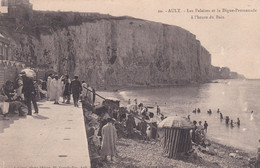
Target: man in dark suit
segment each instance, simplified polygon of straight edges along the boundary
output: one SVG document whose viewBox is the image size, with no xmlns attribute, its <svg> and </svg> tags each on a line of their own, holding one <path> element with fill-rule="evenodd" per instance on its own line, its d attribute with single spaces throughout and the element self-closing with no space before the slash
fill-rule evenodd
<svg viewBox="0 0 260 168">
<path fill-rule="evenodd" d="M 73 98 L 74 102 L 74 106 L 77 107 L 78 107 L 78 103 L 81 91 L 82 91 L 82 87 L 80 81 L 78 80 L 78 76 L 74 76 L 74 78 L 71 83 L 71 91 Z"/>
<path fill-rule="evenodd" d="M 29 78 L 24 75 L 23 76 L 23 88 L 22 93 L 24 93 L 25 101 L 26 104 L 28 108 L 28 115 L 32 115 L 31 103 L 32 101 L 35 111 L 35 113 L 38 114 L 39 110 L 38 112 L 38 107 L 36 101 L 36 91 L 33 83 L 33 79 Z"/>
</svg>

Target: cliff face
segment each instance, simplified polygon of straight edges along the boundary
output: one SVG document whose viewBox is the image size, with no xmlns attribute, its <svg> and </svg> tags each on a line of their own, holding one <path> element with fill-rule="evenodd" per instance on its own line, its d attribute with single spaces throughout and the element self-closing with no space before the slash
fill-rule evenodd
<svg viewBox="0 0 260 168">
<path fill-rule="evenodd" d="M 117 19 L 102 19 L 91 22 L 84 22 L 80 24 L 59 29 L 47 34 L 37 31 L 38 36 L 21 33 L 12 40 L 12 49 L 11 54 L 14 60 L 30 62 L 41 67 L 47 67 L 61 74 L 79 75 L 81 80 L 85 80 L 93 86 L 129 85 L 136 84 L 183 84 L 209 81 L 211 77 L 211 56 L 207 50 L 203 47 L 193 34 L 179 27 L 166 25 L 159 23 L 144 21 L 131 18 Z"/>
</svg>

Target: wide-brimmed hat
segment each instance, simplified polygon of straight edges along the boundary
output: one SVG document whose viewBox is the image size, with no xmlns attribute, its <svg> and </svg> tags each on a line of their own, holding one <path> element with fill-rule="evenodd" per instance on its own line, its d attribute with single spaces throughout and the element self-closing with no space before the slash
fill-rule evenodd
<svg viewBox="0 0 260 168">
<path fill-rule="evenodd" d="M 21 77 L 26 75 L 26 73 L 24 72 L 20 72 L 19 75 Z"/>
</svg>

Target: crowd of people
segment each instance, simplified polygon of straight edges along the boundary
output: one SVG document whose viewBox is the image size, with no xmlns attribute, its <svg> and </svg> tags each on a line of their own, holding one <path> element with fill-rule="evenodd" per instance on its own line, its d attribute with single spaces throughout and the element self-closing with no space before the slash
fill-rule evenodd
<svg viewBox="0 0 260 168">
<path fill-rule="evenodd" d="M 75 107 L 79 107 L 79 104 L 80 96 L 83 97 L 87 96 L 88 91 L 89 89 L 91 93 L 94 92 L 94 89 L 87 84 L 86 83 L 85 81 L 80 82 L 78 78 L 78 76 L 74 76 L 74 79 L 71 81 L 68 75 L 62 75 L 59 79 L 57 75 L 49 75 L 47 79 L 47 100 L 54 101 L 54 104 L 60 104 L 59 100 L 61 96 L 63 99 L 62 103 L 70 104 L 71 96 L 71 94 L 73 99 L 74 105 Z"/>
<path fill-rule="evenodd" d="M 207 121 L 206 120 L 202 126 L 202 121 L 199 121 L 197 126 L 197 121 L 194 120 L 193 123 L 194 124 L 194 128 L 192 129 L 191 136 L 192 141 L 196 144 L 198 144 L 204 146 L 205 146 L 205 141 L 208 125 Z"/>
<path fill-rule="evenodd" d="M 20 73 L 18 77 L 15 81 L 7 81 L 0 90 L 0 111 L 6 119 L 6 115 L 10 113 L 17 113 L 21 116 L 32 115 L 32 109 L 31 104 L 33 104 L 35 114 L 40 113 L 36 102 L 45 98 L 50 101 L 54 101 L 54 104 L 60 104 L 60 96 L 63 100 L 62 103 L 70 104 L 72 94 L 74 107 L 79 107 L 79 101 L 87 100 L 90 105 L 89 107 L 90 111 L 94 112 L 99 115 L 98 120 L 98 124 L 90 123 L 90 127 L 87 131 L 89 141 L 91 148 L 104 157 L 106 161 L 107 156 L 111 156 L 111 161 L 116 154 L 116 150 L 117 132 L 124 131 L 126 136 L 131 138 L 138 134 L 145 141 L 158 138 L 157 128 L 158 118 L 162 120 L 166 118 L 161 112 L 160 107 L 156 104 L 156 113 L 149 112 L 149 107 L 143 105 L 143 103 L 138 104 L 136 99 L 134 100 L 134 104 L 127 109 L 126 107 L 121 107 L 105 106 L 109 108 L 101 110 L 105 113 L 98 114 L 98 109 L 92 110 L 95 102 L 95 90 L 84 81 L 79 81 L 78 76 L 74 76 L 72 82 L 67 74 L 60 77 L 50 74 L 46 81 L 40 80 L 35 80 L 26 76 L 24 73 Z M 194 127 L 191 133 L 191 138 L 194 143 L 204 146 L 208 127 L 207 121 L 206 120 L 202 126 L 202 121 L 193 121 Z M 226 115 L 225 120 L 226 125 L 230 124 L 232 128 L 235 125 L 240 126 L 240 120 L 238 117 L 236 123 Z M 191 111 L 196 114 L 201 112 L 200 108 Z M 224 119 L 222 114 L 218 108 L 217 112 L 222 120 Z M 212 110 L 210 109 L 206 112 L 210 115 L 212 114 Z M 188 119 L 190 120 L 190 115 L 188 115 Z M 128 103 L 131 104 L 130 98 Z"/>
<path fill-rule="evenodd" d="M 14 114 L 18 112 L 19 116 L 32 115 L 32 111 L 31 104 L 32 103 L 34 107 L 35 113 L 39 113 L 38 107 L 36 102 L 42 98 L 43 96 L 44 98 L 45 91 L 42 90 L 42 84 L 43 84 L 42 80 L 37 81 L 32 79 L 32 78 L 27 77 L 24 73 L 20 73 L 18 77 L 15 81 L 9 81 L 11 80 L 6 81 L 6 82 L 1 89 L 0 96 L 2 97 L 1 99 L 1 103 L 0 103 L 2 107 L 0 108 L 1 112 L 4 116 L 5 120 L 8 114 Z"/>
<path fill-rule="evenodd" d="M 231 118 L 228 116 L 226 116 L 225 119 L 226 126 L 228 126 L 230 123 L 231 128 L 235 126 L 233 125 L 237 125 L 239 128 L 240 124 L 240 120 L 238 117 L 236 122 L 235 123 L 233 119 L 229 119 Z M 220 120 L 223 120 L 223 116 L 222 112 L 220 112 L 219 108 L 217 111 L 218 115 L 219 113 Z"/>
<path fill-rule="evenodd" d="M 239 128 L 240 124 L 240 118 L 238 118 L 237 117 L 236 122 L 228 116 L 225 116 L 225 122 L 227 127 L 230 123 L 231 128 L 235 126 L 236 124 Z M 224 118 L 222 113 L 218 107 L 217 112 L 219 115 L 220 120 L 222 121 Z M 197 110 L 196 108 L 191 112 L 194 113 L 199 113 L 201 112 L 199 107 Z M 208 112 L 207 113 L 210 115 L 212 114 L 212 110 L 210 109 L 206 111 Z M 190 119 L 190 115 L 188 115 L 188 119 Z M 251 111 L 251 114 L 253 114 L 253 111 Z"/>
<path fill-rule="evenodd" d="M 47 80 L 36 80 L 32 77 L 28 77 L 25 72 L 21 72 L 15 81 L 8 80 L 2 87 L 0 91 L 0 112 L 4 117 L 4 119 L 7 119 L 8 114 L 17 114 L 17 113 L 21 116 L 32 115 L 32 109 L 31 104 L 33 104 L 34 113 L 37 114 L 39 113 L 39 109 L 37 103 L 39 100 L 46 99 L 50 101 L 54 101 L 54 104 L 59 104 L 60 98 L 61 96 L 63 99 L 63 103 L 70 104 L 71 96 L 72 94 L 73 101 L 75 107 L 79 107 L 79 103 L 80 99 L 89 96 L 93 96 L 92 100 L 96 101 L 95 100 L 95 90 L 91 87 L 84 81 L 80 82 L 77 75 L 73 77 L 75 78 L 71 81 L 68 75 L 63 75 L 60 77 L 57 75 L 50 74 L 47 78 Z"/>
<path fill-rule="evenodd" d="M 205 146 L 205 136 L 207 132 L 208 125 L 207 121 L 205 121 L 203 126 L 202 127 L 202 122 L 200 120 L 198 125 L 197 126 L 197 121 L 193 120 L 194 127 L 192 131 L 192 140 L 195 144 L 199 144 L 200 145 Z M 236 124 L 239 128 L 240 126 L 240 120 L 239 116 L 236 120 L 236 122 L 228 116 L 223 117 L 223 115 L 219 108 L 216 111 L 218 115 L 219 114 L 220 121 L 225 120 L 225 123 L 228 128 L 229 124 L 232 129 Z M 257 149 L 257 154 L 255 162 L 255 167 L 260 167 L 260 145 Z M 196 114 L 201 112 L 199 108 L 197 109 L 195 109 L 191 112 Z M 254 111 L 252 109 L 250 120 L 254 119 L 253 118 Z M 210 116 L 212 114 L 212 110 L 211 109 L 207 110 L 207 112 Z M 189 115 L 187 117 L 190 121 L 190 115 Z M 260 143 L 260 140 L 259 141 Z"/>
<path fill-rule="evenodd" d="M 115 154 L 116 146 L 116 140 L 117 136 L 124 136 L 130 138 L 136 138 L 147 142 L 154 139 L 155 141 L 158 137 L 157 128 L 157 123 L 158 119 L 161 120 L 161 114 L 158 105 L 155 113 L 149 112 L 149 108 L 143 105 L 143 103 L 137 103 L 137 98 L 132 105 L 129 100 L 130 105 L 127 107 L 119 107 L 119 105 L 112 101 L 108 100 L 104 100 L 101 107 L 97 108 L 94 110 L 87 107 L 92 105 L 85 105 L 90 103 L 84 103 L 83 99 L 83 107 L 86 106 L 86 113 L 90 114 L 94 114 L 98 116 L 95 122 L 90 122 L 89 127 L 87 133 L 89 141 L 90 153 L 95 153 L 100 156 L 105 160 L 107 160 L 107 156 L 110 156 L 112 161 Z"/>
<path fill-rule="evenodd" d="M 203 144 L 204 142 L 205 136 L 207 132 L 208 125 L 207 121 L 204 121 L 204 125 L 202 127 L 201 123 L 203 122 L 199 121 L 199 125 L 197 125 L 197 121 L 194 120 L 193 123 L 195 127 L 194 128 L 192 131 L 192 138 L 193 142 L 197 143 L 198 144 Z M 236 122 L 235 122 L 227 116 L 225 118 L 226 127 L 227 126 L 230 124 L 231 128 L 235 126 L 234 125 L 240 126 L 240 120 L 238 117 Z M 219 108 L 218 107 L 217 112 L 221 121 L 224 119 L 222 114 Z M 200 108 L 196 109 L 196 108 L 191 112 L 196 114 L 201 112 Z M 212 114 L 212 110 L 211 109 L 207 110 L 207 112 L 210 116 Z M 189 115 L 186 117 L 190 120 L 191 120 Z"/>
<path fill-rule="evenodd" d="M 91 87 L 84 81 L 80 82 L 77 75 L 73 77 L 75 78 L 71 81 L 68 75 L 62 75 L 59 79 L 58 75 L 49 75 L 47 79 L 47 100 L 54 101 L 54 104 L 60 104 L 59 100 L 61 96 L 63 98 L 63 102 L 62 103 L 70 104 L 71 96 L 72 94 L 73 102 L 75 107 L 79 107 L 79 103 L 80 99 L 87 96 L 91 96 L 90 93 L 94 96 L 95 89 Z"/>
</svg>

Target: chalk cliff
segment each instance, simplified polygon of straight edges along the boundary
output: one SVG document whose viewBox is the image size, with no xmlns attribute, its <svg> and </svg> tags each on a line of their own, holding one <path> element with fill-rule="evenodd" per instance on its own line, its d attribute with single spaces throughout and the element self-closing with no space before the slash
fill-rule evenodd
<svg viewBox="0 0 260 168">
<path fill-rule="evenodd" d="M 11 49 L 10 54 L 13 60 L 24 61 L 36 65 L 34 66 L 49 68 L 61 74 L 79 75 L 81 80 L 85 80 L 94 86 L 98 87 L 107 86 L 140 85 L 175 84 L 183 84 L 205 82 L 211 80 L 211 55 L 201 44 L 192 33 L 179 27 L 127 17 L 120 18 L 112 17 L 102 17 L 98 19 L 88 16 L 80 17 L 80 21 L 75 24 L 70 24 L 70 19 L 68 16 L 68 22 L 63 18 L 64 25 L 57 27 L 53 18 L 48 20 L 47 13 L 41 12 L 38 17 L 36 13 L 24 27 L 15 27 L 15 32 L 5 31 L 5 34 L 10 37 L 11 45 Z M 61 13 L 52 13 L 52 16 L 58 15 L 62 16 Z"/>
</svg>

